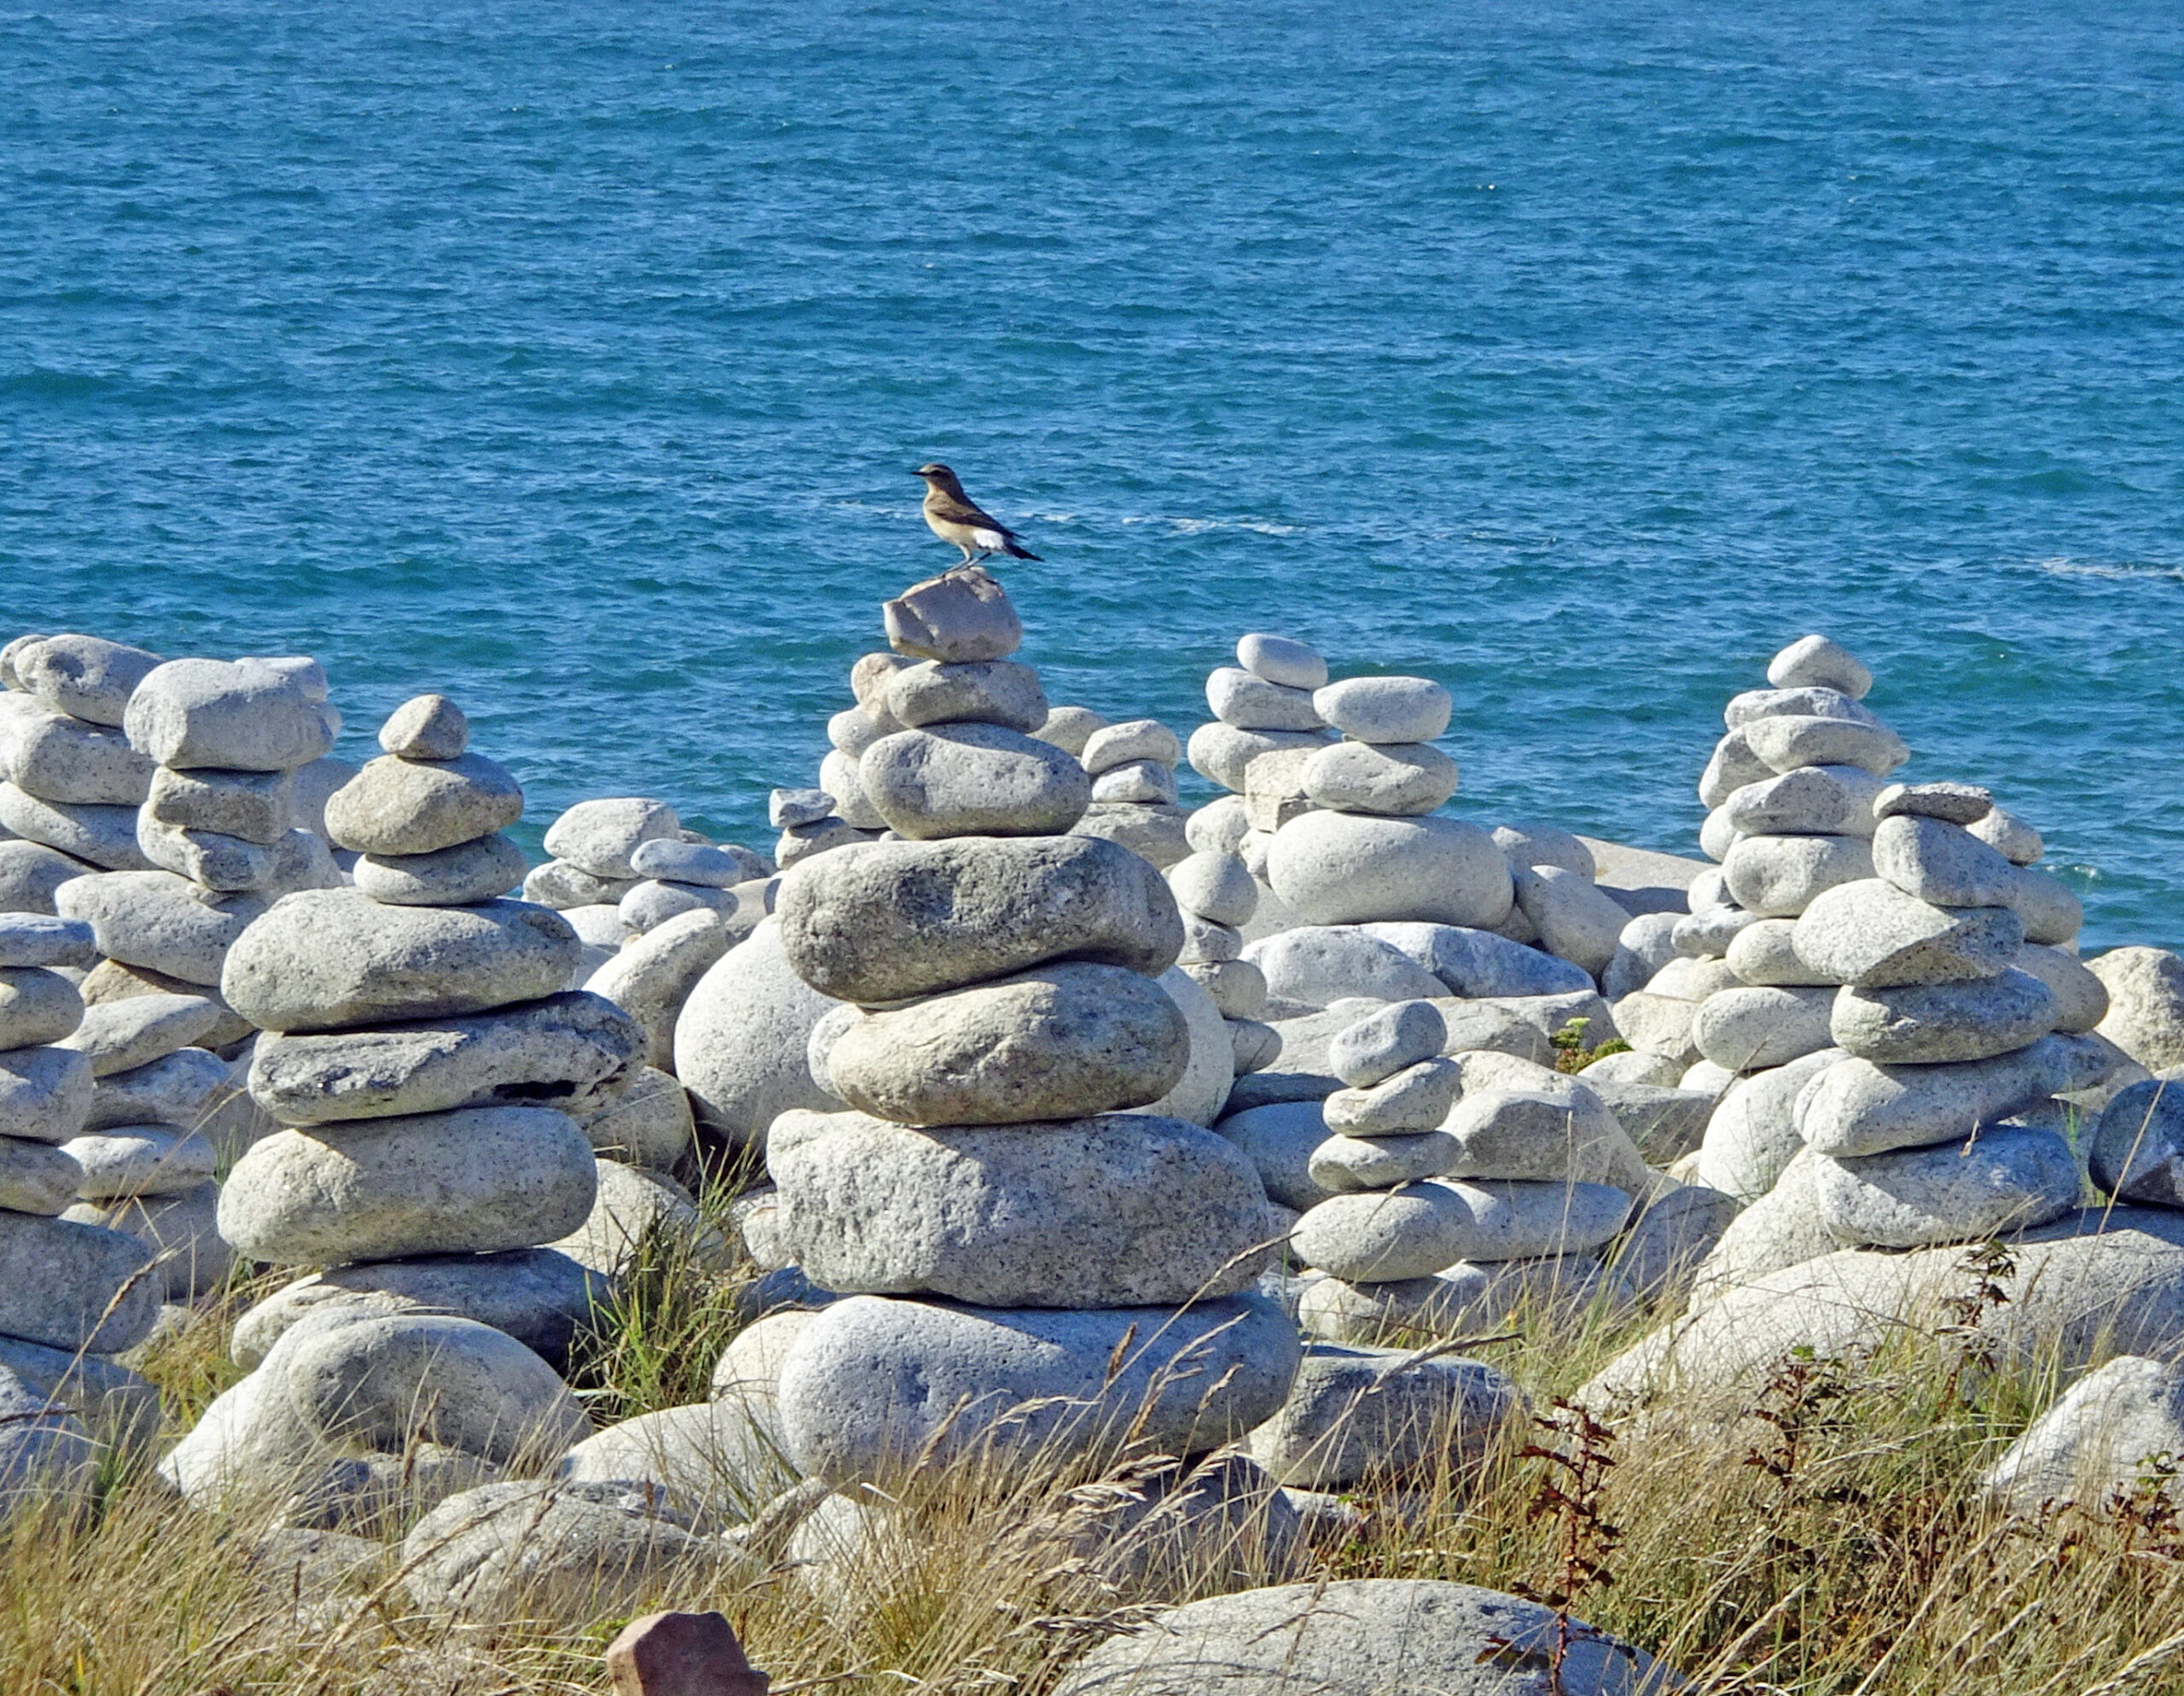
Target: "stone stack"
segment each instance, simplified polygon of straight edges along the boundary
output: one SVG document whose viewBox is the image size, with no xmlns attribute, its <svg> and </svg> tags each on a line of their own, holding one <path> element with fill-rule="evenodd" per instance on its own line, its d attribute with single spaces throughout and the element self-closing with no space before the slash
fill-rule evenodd
<svg viewBox="0 0 2184 1696">
<path fill-rule="evenodd" d="M 131 1234 L 63 1217 L 86 1179 L 69 1146 L 78 1141 L 93 1096 L 91 1066 L 84 1054 L 67 1047 L 84 1008 L 66 972 L 81 971 L 96 958 L 93 932 L 83 923 L 42 915 L 0 914 L 0 1380 L 10 1374 L 41 1399 L 88 1412 L 100 1430 L 147 1414 L 157 1423 L 156 1397 L 148 1385 L 104 1358 L 133 1346 L 149 1332 L 159 1314 L 162 1282 L 144 1246 Z M 70 1444 L 79 1444 L 88 1432 L 73 1414 L 61 1423 Z M 0 1450 L 16 1456 L 20 1431 L 0 1432 Z M 24 1416 L 10 1402 L 11 1420 Z"/>
<path fill-rule="evenodd" d="M 542 1247 L 585 1223 L 599 1184 L 592 1146 L 576 1121 L 614 1100 L 642 1068 L 645 1033 L 628 1014 L 595 995 L 565 990 L 579 955 L 576 933 L 556 912 L 500 897 L 523 875 L 521 858 L 499 831 L 521 816 L 522 791 L 505 769 L 467 750 L 467 732 L 450 703 L 429 696 L 398 709 L 380 736 L 386 750 L 328 804 L 334 837 L 359 853 L 357 886 L 287 896 L 250 927 L 229 954 L 223 981 L 229 1002 L 262 1029 L 248 1075 L 251 1095 L 282 1129 L 255 1144 L 235 1165 L 220 1198 L 221 1233 L 243 1254 L 270 1264 L 329 1269 L 267 1298 L 237 1326 L 237 1353 L 261 1358 L 288 1321 L 333 1292 L 363 1293 L 398 1307 L 426 1304 L 507 1331 L 550 1360 L 559 1360 L 592 1302 L 592 1281 L 567 1257 Z"/>
<path fill-rule="evenodd" d="M 1329 1043 L 1328 1060 L 1345 1085 L 1321 1105 L 1322 1121 L 1334 1135 L 1311 1156 L 1312 1180 L 1336 1194 L 1304 1214 L 1292 1240 L 1298 1258 L 1326 1276 L 1308 1282 L 1299 1301 L 1306 1330 L 1337 1340 L 1371 1342 L 1394 1330 L 1444 1331 L 1466 1318 L 1509 1307 L 1522 1287 L 1590 1289 L 1599 1273 L 1590 1257 L 1620 1231 L 1650 1176 L 1613 1115 L 1589 1092 L 1540 1067 L 1496 1054 L 1442 1058 L 1449 1037 L 1443 1016 L 1431 1001 L 1385 1006 L 1347 1027 Z M 1506 1075 L 1513 1087 L 1494 1087 L 1483 1079 Z M 1476 1066 L 1483 1080 L 1473 1086 L 1465 1069 Z"/>
<path fill-rule="evenodd" d="M 630 936 L 643 936 L 672 919 L 697 910 L 733 916 L 743 904 L 737 892 L 746 886 L 761 885 L 773 875 L 774 865 L 764 857 L 735 843 L 717 845 L 698 839 L 698 833 L 684 830 L 673 839 L 652 839 L 640 844 L 630 855 L 630 863 L 641 881 L 624 895 L 617 909 Z"/>
<path fill-rule="evenodd" d="M 1206 697 L 1216 720 L 1196 729 L 1187 745 L 1189 762 L 1199 775 L 1231 793 L 1192 815 L 1191 847 L 1237 854 L 1263 885 L 1273 833 L 1282 821 L 1304 807 L 1295 777 L 1298 762 L 1334 741 L 1311 697 L 1329 674 L 1325 659 L 1303 642 L 1253 632 L 1239 639 L 1238 666 L 1217 668 L 1207 677 Z M 1252 768 L 1269 755 L 1290 756 L 1261 764 L 1255 784 Z M 1249 799 L 1255 787 L 1261 799 L 1254 810 Z"/>
<path fill-rule="evenodd" d="M 1879 874 L 1817 895 L 1797 921 L 1792 941 L 1798 961 L 1837 984 L 1829 1019 L 1834 1044 L 1848 1056 L 1822 1069 L 1797 1095 L 1795 1126 L 1813 1157 L 1810 1182 L 1820 1220 L 1833 1240 L 1850 1246 L 1899 1248 L 1970 1240 L 2042 1224 L 2076 1206 L 2080 1178 L 2055 1096 L 2095 1087 L 2117 1067 L 2117 1051 L 2090 1031 L 2102 1004 L 2078 980 L 2088 974 L 2066 954 L 2025 950 L 2029 914 L 2053 935 L 2066 891 L 2042 874 L 2019 868 L 1970 830 L 1989 814 L 1991 798 L 1971 786 L 1941 783 L 1886 787 L 1875 799 L 1872 859 Z"/>
<path fill-rule="evenodd" d="M 1267 1008 L 1268 981 L 1258 965 L 1242 957 L 1245 945 L 1241 927 L 1251 920 L 1258 901 L 1258 886 L 1240 857 L 1223 852 L 1193 852 L 1167 868 L 1167 880 L 1183 921 L 1185 936 L 1178 966 L 1182 972 L 1205 990 L 1228 1027 L 1235 1077 L 1241 1077 L 1269 1066 L 1281 1052 L 1281 1036 L 1261 1019 Z"/>
<path fill-rule="evenodd" d="M 1153 719 L 1141 718 L 1103 727 L 1089 736 L 1079 758 L 1092 781 L 1092 803 L 1075 832 L 1101 836 L 1131 848 L 1165 869 L 1190 851 L 1185 832 L 1186 814 L 1180 806 L 1175 771 L 1184 753 L 1176 734 Z"/>
<path fill-rule="evenodd" d="M 775 861 L 783 869 L 811 855 L 854 842 L 873 839 L 879 833 L 851 825 L 838 813 L 835 796 L 826 789 L 775 789 L 770 793 L 769 808 L 770 823 L 781 833 L 775 849 Z"/>
<path fill-rule="evenodd" d="M 97 637 L 73 635 L 21 637 L 7 646 L 0 671 L 0 833 L 17 839 L 0 844 L 0 909 L 55 913 L 54 897 L 60 882 L 102 870 L 143 870 L 151 866 L 137 840 L 137 811 L 153 781 L 154 761 L 132 743 L 122 728 L 131 694 L 161 660 L 154 653 Z"/>
<path fill-rule="evenodd" d="M 865 790 L 898 839 L 820 855 L 784 874 L 777 910 L 781 944 L 793 971 L 814 990 L 864 1010 L 825 1026 L 832 1039 L 811 1060 L 851 1112 L 785 1112 L 768 1136 L 779 1234 L 811 1281 L 845 1297 L 803 1321 L 780 1366 L 776 1407 L 787 1457 L 806 1475 L 843 1487 L 961 1461 L 1019 1468 L 1060 1467 L 1126 1446 L 1189 1457 L 1237 1439 L 1281 1406 L 1298 1361 L 1296 1332 L 1277 1306 L 1249 1291 L 1279 1232 L 1254 1170 L 1233 1146 L 1194 1124 L 1127 1110 L 1160 1100 L 1186 1075 L 1189 1027 L 1156 979 L 1177 957 L 1184 927 L 1167 886 L 1146 860 L 1108 841 L 1066 834 L 1089 802 L 1090 778 L 1059 746 L 1031 738 L 1037 677 L 1008 660 L 1021 630 L 997 584 L 974 569 L 921 584 L 886 608 L 891 640 L 924 662 L 895 673 L 887 701 L 897 719 L 923 721 L 874 742 L 859 762 Z"/>
</svg>

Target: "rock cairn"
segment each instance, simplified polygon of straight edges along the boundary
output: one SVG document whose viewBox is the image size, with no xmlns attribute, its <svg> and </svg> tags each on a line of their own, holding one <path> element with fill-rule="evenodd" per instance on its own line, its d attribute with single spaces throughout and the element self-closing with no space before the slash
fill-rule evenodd
<svg viewBox="0 0 2184 1696">
<path fill-rule="evenodd" d="M 1842 988 L 1833 993 L 1829 1030 L 1846 1057 L 1824 1067 L 1798 1095 L 1796 1129 L 1813 1158 L 1809 1181 L 1820 1219 L 1833 1239 L 1850 1246 L 1902 1248 L 1974 1240 L 2042 1224 L 2076 1206 L 2080 1178 L 2055 1096 L 2094 1088 L 2117 1067 L 2117 1051 L 2089 1031 L 2106 1005 L 2081 979 L 2092 976 L 2069 955 L 2026 940 L 2034 926 L 2054 936 L 2077 903 L 2053 878 L 2019 867 L 1971 831 L 1992 809 L 1987 792 L 1953 782 L 1890 786 L 1875 797 L 1872 859 L 1879 874 L 1820 893 L 1798 920 L 1792 939 L 1797 958 Z"/>
<path fill-rule="evenodd" d="M 827 789 L 775 789 L 770 793 L 769 805 L 770 823 L 781 833 L 775 846 L 775 861 L 783 870 L 809 856 L 851 843 L 872 839 L 880 833 L 851 825 L 838 814 L 836 797 Z M 860 813 L 869 811 L 859 794 Z"/>
<path fill-rule="evenodd" d="M 1525 1287 L 1588 1295 L 1600 1281 L 1593 1256 L 1620 1231 L 1652 1176 L 1612 1113 L 1576 1082 L 1522 1060 L 1490 1053 L 1443 1058 L 1449 1031 L 1438 1007 L 1421 1000 L 1391 1003 L 1349 1025 L 1329 1043 L 1328 1061 L 1345 1085 L 1321 1106 L 1329 1137 L 1310 1156 L 1311 1179 L 1333 1195 L 1303 1215 L 1292 1240 L 1301 1261 L 1326 1275 L 1304 1286 L 1298 1313 L 1307 1330 L 1336 1340 L 1370 1341 L 1394 1328 L 1442 1332 L 1467 1317 L 1509 1307 Z"/>
<path fill-rule="evenodd" d="M 1205 990 L 1227 1024 L 1231 1041 L 1234 1074 L 1240 1077 L 1266 1068 L 1280 1055 L 1281 1035 L 1261 1019 L 1267 1008 L 1268 981 L 1258 964 L 1242 957 L 1245 945 L 1241 926 L 1251 920 L 1258 901 L 1258 886 L 1239 857 L 1214 851 L 1193 852 L 1168 868 L 1167 880 L 1184 922 L 1184 941 L 1178 964 L 1182 972 Z"/>
<path fill-rule="evenodd" d="M 50 1404 L 83 1408 L 100 1430 L 159 1417 L 151 1386 L 107 1359 L 142 1340 L 159 1316 L 162 1280 L 148 1269 L 148 1252 L 133 1235 L 64 1217 L 87 1178 L 73 1153 L 93 1096 L 91 1065 L 82 1052 L 61 1045 L 73 1035 L 84 1008 L 66 972 L 81 971 L 97 957 L 90 926 L 48 915 L 0 914 L 0 1381 L 10 1376 L 36 1400 L 35 1414 Z M 61 1458 L 78 1461 L 88 1429 L 74 1414 L 50 1418 Z M 26 1456 L 24 1429 L 0 1432 L 0 1449 L 12 1467 Z M 11 1423 L 27 1415 L 9 1399 Z"/>
<path fill-rule="evenodd" d="M 787 962 L 814 990 L 861 1008 L 811 1059 L 851 1112 L 783 1112 L 768 1136 L 780 1236 L 813 1282 L 845 1296 L 803 1321 L 780 1367 L 776 1406 L 786 1451 L 800 1472 L 842 1488 L 963 1458 L 1016 1467 L 1061 1466 L 1132 1439 L 1157 1452 L 1189 1457 L 1240 1438 L 1281 1405 L 1298 1362 L 1296 1331 L 1276 1305 L 1246 1292 L 1270 1253 L 1275 1225 L 1254 1170 L 1233 1146 L 1193 1123 L 1122 1111 L 1159 1100 L 1185 1077 L 1189 1027 L 1155 979 L 1177 956 L 1184 929 L 1169 887 L 1144 859 L 1107 841 L 1066 834 L 1089 803 L 1091 780 L 1076 758 L 1028 734 L 1047 718 L 1035 674 L 1010 660 L 1021 630 L 997 583 L 973 569 L 920 584 L 886 609 L 891 641 L 918 662 L 893 674 L 887 705 L 904 729 L 873 742 L 859 762 L 865 792 L 898 839 L 816 856 L 784 874 L 776 915 Z"/>
<path fill-rule="evenodd" d="M 1239 639 L 1237 666 L 1217 668 L 1207 677 L 1206 696 L 1216 719 L 1194 730 L 1187 748 L 1190 764 L 1202 776 L 1231 793 L 1194 813 L 1188 839 L 1193 849 L 1238 854 L 1262 885 L 1266 880 L 1266 857 L 1275 828 L 1304 805 L 1293 778 L 1300 759 L 1333 742 L 1334 736 L 1313 702 L 1313 692 L 1326 684 L 1329 672 L 1324 658 L 1304 642 L 1263 633 L 1250 633 Z M 1261 765 L 1254 786 L 1252 767 L 1268 755 L 1292 756 Z M 1263 798 L 1254 812 L 1249 800 L 1254 787 Z"/>
<path fill-rule="evenodd" d="M 137 844 L 137 812 L 152 784 L 154 760 L 133 744 L 123 728 L 129 700 L 139 683 L 161 662 L 159 655 L 102 638 L 71 634 L 16 638 L 0 655 L 0 830 L 18 840 L 0 843 L 0 909 L 54 913 L 54 893 L 63 880 L 101 870 L 143 870 L 152 864 Z"/>
<path fill-rule="evenodd" d="M 1152 718 L 1139 718 L 1094 729 L 1080 750 L 1081 761 L 1092 780 L 1092 803 L 1073 831 L 1118 841 L 1166 869 L 1191 851 L 1186 834 L 1187 814 L 1179 804 L 1175 769 L 1183 758 L 1182 745 L 1172 731 Z M 1052 740 L 1043 725 L 1041 739 Z"/>
<path fill-rule="evenodd" d="M 255 1144 L 235 1165 L 220 1198 L 220 1231 L 241 1253 L 270 1264 L 328 1269 L 268 1298 L 237 1324 L 236 1355 L 251 1364 L 308 1308 L 339 1295 L 369 1295 L 383 1308 L 427 1305 L 506 1331 L 549 1360 L 559 1361 L 593 1301 L 593 1281 L 568 1257 L 541 1247 L 584 1226 L 598 1188 L 593 1148 L 575 1118 L 613 1101 L 638 1073 L 646 1037 L 634 1019 L 597 996 L 565 990 L 578 957 L 576 935 L 558 913 L 499 897 L 522 875 L 521 858 L 498 833 L 521 815 L 522 791 L 505 769 L 467 750 L 467 728 L 450 702 L 426 696 L 396 711 L 380 735 L 385 752 L 328 801 L 328 827 L 359 856 L 357 887 L 291 894 L 250 926 L 229 955 L 223 982 L 229 1002 L 262 1029 L 248 1075 L 252 1097 L 282 1129 Z"/>
</svg>

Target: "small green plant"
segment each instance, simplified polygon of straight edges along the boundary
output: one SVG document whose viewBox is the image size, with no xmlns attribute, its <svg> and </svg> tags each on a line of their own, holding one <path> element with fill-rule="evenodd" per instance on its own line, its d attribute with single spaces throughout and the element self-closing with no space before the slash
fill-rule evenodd
<svg viewBox="0 0 2184 1696">
<path fill-rule="evenodd" d="M 1606 1055 L 1631 1051 L 1631 1044 L 1618 1037 L 1591 1048 L 1585 1045 L 1585 1032 L 1591 1021 L 1588 1017 L 1573 1017 L 1548 1037 L 1555 1055 L 1555 1070 L 1566 1073 L 1577 1073 Z"/>
</svg>

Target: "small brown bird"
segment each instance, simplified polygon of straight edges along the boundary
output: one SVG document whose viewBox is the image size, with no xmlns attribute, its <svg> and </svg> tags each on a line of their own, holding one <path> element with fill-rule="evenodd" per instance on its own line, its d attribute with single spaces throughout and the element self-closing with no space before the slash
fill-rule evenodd
<svg viewBox="0 0 2184 1696">
<path fill-rule="evenodd" d="M 935 535 L 962 549 L 960 568 L 999 553 L 1013 558 L 1036 560 L 1041 558 L 1019 546 L 1016 534 L 976 505 L 965 494 L 956 474 L 945 464 L 929 462 L 917 468 L 916 473 L 928 485 L 921 507 L 926 521 Z"/>
</svg>

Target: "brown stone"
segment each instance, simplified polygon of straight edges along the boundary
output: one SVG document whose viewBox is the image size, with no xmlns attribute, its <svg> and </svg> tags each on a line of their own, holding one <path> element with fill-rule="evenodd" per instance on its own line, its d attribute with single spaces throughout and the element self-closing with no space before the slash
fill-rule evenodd
<svg viewBox="0 0 2184 1696">
<path fill-rule="evenodd" d="M 605 1659 L 617 1696 L 768 1696 L 769 1676 L 751 1667 L 729 1622 L 719 1612 L 662 1612 L 634 1618 L 608 1646 Z"/>
</svg>

